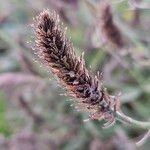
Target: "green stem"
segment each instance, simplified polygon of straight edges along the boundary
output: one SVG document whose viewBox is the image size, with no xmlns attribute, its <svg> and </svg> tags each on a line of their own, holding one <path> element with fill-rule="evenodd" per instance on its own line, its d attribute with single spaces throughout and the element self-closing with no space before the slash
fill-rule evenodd
<svg viewBox="0 0 150 150">
<path fill-rule="evenodd" d="M 125 115 L 125 114 L 122 113 L 117 111 L 116 114 L 117 121 L 118 120 L 122 122 L 126 123 L 134 127 L 139 128 L 146 129 L 150 129 L 150 122 L 146 122 L 140 121 L 135 120 L 130 117 Z"/>
</svg>

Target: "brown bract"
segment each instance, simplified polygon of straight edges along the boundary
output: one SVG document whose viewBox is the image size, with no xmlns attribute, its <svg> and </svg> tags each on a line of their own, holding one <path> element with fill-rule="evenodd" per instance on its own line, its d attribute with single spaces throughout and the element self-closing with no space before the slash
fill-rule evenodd
<svg viewBox="0 0 150 150">
<path fill-rule="evenodd" d="M 38 54 L 42 61 L 44 61 L 51 70 L 59 79 L 70 95 L 76 99 L 77 105 L 90 113 L 91 118 L 96 119 L 108 119 L 112 121 L 114 119 L 114 115 L 113 111 L 110 111 L 111 103 L 112 105 L 111 99 L 106 93 L 102 86 L 99 82 L 99 76 L 94 76 L 86 69 L 84 60 L 82 55 L 78 58 L 75 54 L 74 49 L 70 41 L 66 38 L 65 33 L 63 29 L 60 25 L 58 15 L 54 12 L 50 13 L 48 10 L 44 10 L 40 15 L 36 17 L 35 24 L 36 47 Z"/>
</svg>

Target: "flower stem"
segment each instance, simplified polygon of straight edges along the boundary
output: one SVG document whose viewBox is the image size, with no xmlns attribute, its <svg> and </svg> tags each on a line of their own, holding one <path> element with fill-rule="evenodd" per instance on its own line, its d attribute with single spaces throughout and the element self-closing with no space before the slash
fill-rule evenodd
<svg viewBox="0 0 150 150">
<path fill-rule="evenodd" d="M 146 129 L 150 129 L 150 122 L 146 122 L 140 121 L 135 120 L 130 117 L 125 115 L 125 114 L 122 113 L 117 111 L 116 114 L 117 121 L 118 120 L 122 122 L 126 123 L 134 127 L 139 128 Z"/>
</svg>

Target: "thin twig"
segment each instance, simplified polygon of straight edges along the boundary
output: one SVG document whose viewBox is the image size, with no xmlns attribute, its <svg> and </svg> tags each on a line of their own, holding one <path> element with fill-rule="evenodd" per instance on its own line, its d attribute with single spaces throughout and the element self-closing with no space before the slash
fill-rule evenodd
<svg viewBox="0 0 150 150">
<path fill-rule="evenodd" d="M 28 115 L 29 116 L 31 117 L 36 125 L 40 125 L 44 123 L 44 121 L 45 121 L 43 117 L 35 112 L 34 111 L 27 101 L 26 101 L 22 95 L 20 95 L 18 101 L 19 99 L 19 103 L 20 105 Z"/>
<path fill-rule="evenodd" d="M 141 140 L 140 138 L 140 141 L 139 141 L 135 144 L 139 147 L 143 145 L 148 139 L 150 136 L 150 130 L 148 130 L 148 131 L 144 136 Z"/>
</svg>

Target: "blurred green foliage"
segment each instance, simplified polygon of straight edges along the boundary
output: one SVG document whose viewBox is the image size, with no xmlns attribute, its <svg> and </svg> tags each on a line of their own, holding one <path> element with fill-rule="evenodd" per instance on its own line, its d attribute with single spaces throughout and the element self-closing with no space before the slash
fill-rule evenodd
<svg viewBox="0 0 150 150">
<path fill-rule="evenodd" d="M 0 95 L 0 133 L 5 135 L 6 136 L 12 135 L 11 134 L 11 130 L 9 122 L 6 118 L 6 103 L 4 97 L 4 95 L 3 97 L 1 93 Z"/>
</svg>

